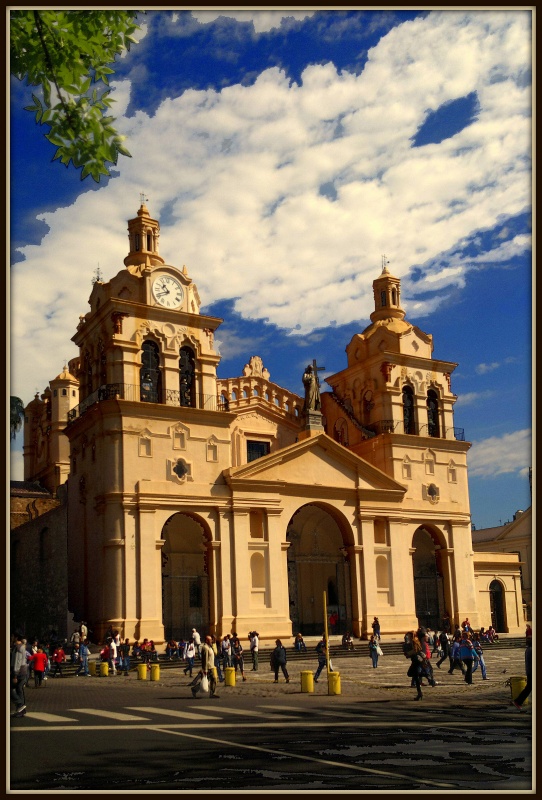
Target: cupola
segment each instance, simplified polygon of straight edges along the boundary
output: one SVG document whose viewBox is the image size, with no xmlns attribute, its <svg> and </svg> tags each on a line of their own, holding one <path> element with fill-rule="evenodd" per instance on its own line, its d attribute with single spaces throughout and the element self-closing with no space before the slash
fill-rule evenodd
<svg viewBox="0 0 542 800">
<path fill-rule="evenodd" d="M 404 320 L 405 312 L 401 307 L 400 302 L 400 280 L 392 275 L 388 269 L 388 262 L 384 256 L 381 275 L 373 281 L 373 287 L 375 306 L 375 310 L 371 313 L 370 318 L 372 322 L 391 318 Z"/>
<path fill-rule="evenodd" d="M 142 198 L 141 204 L 136 217 L 128 221 L 129 253 L 123 262 L 127 266 L 137 266 L 141 265 L 150 266 L 165 264 L 164 259 L 159 256 L 159 236 L 160 226 L 158 221 L 151 218 L 147 208 Z"/>
</svg>

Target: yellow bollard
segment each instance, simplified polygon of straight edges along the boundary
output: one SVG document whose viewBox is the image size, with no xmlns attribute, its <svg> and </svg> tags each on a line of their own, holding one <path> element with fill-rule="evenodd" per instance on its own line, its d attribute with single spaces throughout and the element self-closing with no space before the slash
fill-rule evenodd
<svg viewBox="0 0 542 800">
<path fill-rule="evenodd" d="M 158 681 L 160 678 L 160 665 L 156 663 L 155 663 L 151 665 L 151 671 L 150 680 L 153 681 Z"/>
<path fill-rule="evenodd" d="M 341 695 L 341 690 L 340 673 L 336 671 L 328 672 L 328 695 Z"/>
<path fill-rule="evenodd" d="M 96 669 L 97 665 L 96 661 L 90 661 L 88 667 L 89 665 L 89 671 L 92 676 L 96 676 Z"/>
<path fill-rule="evenodd" d="M 138 675 L 138 680 L 146 680 L 147 678 L 147 664 L 145 663 L 141 663 L 137 665 Z"/>
<path fill-rule="evenodd" d="M 308 670 L 309 671 L 303 671 L 300 673 L 301 683 L 301 692 L 310 693 L 314 693 L 314 677 L 312 671 Z"/>
<path fill-rule="evenodd" d="M 511 696 L 513 702 L 525 687 L 527 683 L 527 679 L 526 676 L 513 676 L 509 678 L 509 682 L 511 690 Z M 530 697 L 527 697 L 523 705 L 527 705 L 530 701 Z"/>
<path fill-rule="evenodd" d="M 231 667 L 225 667 L 225 686 L 236 686 L 235 668 Z"/>
<path fill-rule="evenodd" d="M 101 662 L 100 665 L 100 677 L 107 677 L 109 673 L 109 666 L 107 662 Z"/>
</svg>

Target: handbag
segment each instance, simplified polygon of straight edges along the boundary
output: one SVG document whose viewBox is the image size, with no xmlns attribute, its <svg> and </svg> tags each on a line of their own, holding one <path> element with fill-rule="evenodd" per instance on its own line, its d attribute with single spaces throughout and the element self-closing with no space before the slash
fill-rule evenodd
<svg viewBox="0 0 542 800">
<path fill-rule="evenodd" d="M 201 681 L 201 691 L 206 692 L 210 691 L 209 690 L 209 683 L 207 675 L 203 674 Z"/>
<path fill-rule="evenodd" d="M 379 656 L 383 656 L 383 652 L 379 644 L 378 646 L 377 644 L 376 651 L 378 655 Z"/>
</svg>

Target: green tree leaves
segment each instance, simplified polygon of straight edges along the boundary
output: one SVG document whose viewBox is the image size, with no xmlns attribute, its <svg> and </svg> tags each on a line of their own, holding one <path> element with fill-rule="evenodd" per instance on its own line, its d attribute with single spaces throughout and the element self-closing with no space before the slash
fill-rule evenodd
<svg viewBox="0 0 542 800">
<path fill-rule="evenodd" d="M 123 144 L 125 137 L 118 134 L 113 125 L 114 119 L 108 112 L 114 100 L 109 96 L 109 76 L 115 73 L 110 64 L 136 41 L 132 36 L 139 27 L 136 22 L 137 11 L 59 11 L 36 10 L 32 11 L 12 11 L 10 22 L 10 45 L 11 73 L 20 80 L 26 79 L 28 85 L 41 88 L 32 93 L 32 104 L 24 108 L 34 114 L 37 124 L 50 126 L 46 138 L 57 148 L 53 160 L 57 159 L 68 167 L 71 163 L 81 171 L 81 180 L 90 175 L 98 183 L 101 175 L 109 176 L 108 164 L 116 164 L 119 155 L 130 157 L 130 153 Z"/>
<path fill-rule="evenodd" d="M 10 396 L 10 438 L 15 439 L 17 433 L 22 427 L 24 416 L 24 405 L 21 399 L 15 396 Z"/>
</svg>

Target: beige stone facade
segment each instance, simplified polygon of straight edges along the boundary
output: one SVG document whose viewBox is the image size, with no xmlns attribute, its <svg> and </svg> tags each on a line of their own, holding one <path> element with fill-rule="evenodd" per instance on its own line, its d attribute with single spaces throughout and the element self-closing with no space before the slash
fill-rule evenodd
<svg viewBox="0 0 542 800">
<path fill-rule="evenodd" d="M 221 634 L 257 629 L 263 638 L 290 637 L 294 631 L 321 634 L 324 590 L 329 607 L 340 614 L 339 630 L 366 636 L 376 615 L 386 633 L 400 633 L 424 623 L 439 628 L 446 610 L 457 623 L 467 616 L 475 626 L 486 623 L 486 607 L 475 574 L 468 499 L 467 442 L 454 426 L 451 376 L 456 364 L 432 358 L 432 338 L 406 321 L 400 302 L 400 281 L 386 270 L 374 281 L 375 306 L 370 325 L 347 345 L 347 368 L 326 379 L 331 391 L 321 390 L 321 409 L 305 409 L 305 399 L 273 383 L 259 356 L 251 357 L 239 378 L 217 379 L 220 357 L 213 340 L 221 320 L 201 314 L 198 290 L 186 270 L 165 264 L 158 252 L 159 225 L 143 204 L 129 224 L 129 252 L 123 269 L 107 283 L 96 282 L 73 339 L 81 351 L 50 387 L 57 395 L 35 400 L 26 408 L 25 478 L 43 477 L 59 486 L 68 470 L 68 545 L 69 607 L 75 618 L 89 620 L 97 638 L 111 624 L 125 636 L 163 642 L 165 637 L 186 635 L 192 627 Z M 517 615 L 519 567 L 517 557 L 504 555 L 500 565 L 506 576 L 507 631 L 520 631 Z M 45 459 L 35 434 L 46 412 L 62 422 L 50 435 L 58 440 Z"/>
</svg>

